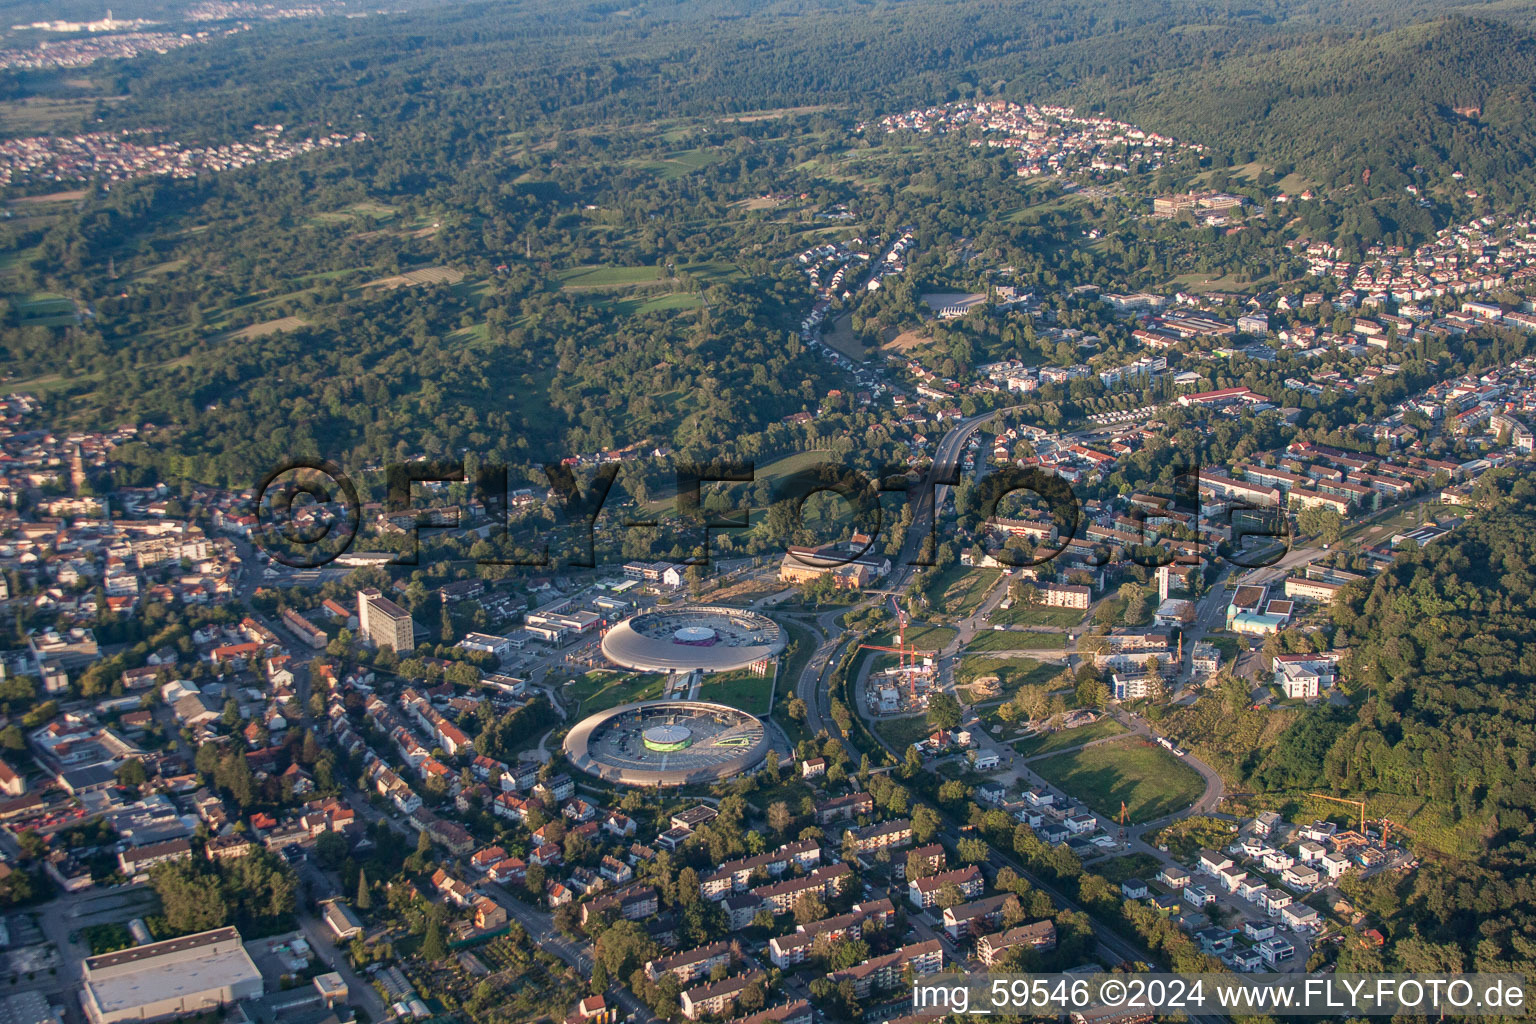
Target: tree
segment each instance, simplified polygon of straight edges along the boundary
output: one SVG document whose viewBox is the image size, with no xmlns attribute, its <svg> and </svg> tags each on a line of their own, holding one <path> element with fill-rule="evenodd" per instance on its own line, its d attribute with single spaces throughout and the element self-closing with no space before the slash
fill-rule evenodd
<svg viewBox="0 0 1536 1024">
<path fill-rule="evenodd" d="M 197 772 L 204 776 L 205 780 L 212 780 L 217 770 L 219 759 L 219 751 L 217 745 L 210 742 L 201 744 L 194 755 L 194 767 Z"/>
<path fill-rule="evenodd" d="M 435 963 L 445 958 L 447 953 L 439 923 L 435 916 L 429 919 L 421 946 L 420 953 L 424 960 Z"/>
<path fill-rule="evenodd" d="M 147 774 L 141 760 L 137 758 L 130 758 L 122 763 L 117 770 L 116 775 L 119 782 L 123 785 L 129 787 L 142 787 L 147 781 Z"/>
<path fill-rule="evenodd" d="M 920 854 L 916 850 L 908 852 L 905 867 L 905 878 L 909 881 L 925 877 L 933 872 L 933 864 L 930 858 Z"/>
<path fill-rule="evenodd" d="M 977 864 L 985 862 L 990 852 L 988 845 L 984 840 L 972 837 L 960 839 L 957 845 L 957 851 L 961 859 L 968 863 Z"/>
<path fill-rule="evenodd" d="M 316 839 L 314 849 L 316 861 L 327 870 L 334 870 L 340 867 L 348 852 L 348 844 L 345 838 L 338 833 L 328 830 Z"/>
<path fill-rule="evenodd" d="M 566 903 L 555 909 L 552 919 L 553 925 L 557 932 L 573 940 L 579 940 L 581 936 L 579 913 L 574 904 Z"/>
<path fill-rule="evenodd" d="M 958 700 L 952 695 L 945 693 L 933 693 L 929 699 L 927 714 L 929 724 L 935 729 L 944 730 L 957 728 L 961 721 L 961 710 Z"/>
<path fill-rule="evenodd" d="M 802 895 L 796 902 L 793 912 L 797 924 L 806 924 L 823 919 L 828 915 L 828 909 L 822 898 L 813 892 Z"/>
<path fill-rule="evenodd" d="M 941 823 L 940 817 L 934 809 L 925 804 L 919 804 L 913 811 L 911 816 L 913 835 L 917 843 L 928 844 L 937 833 Z"/>
<path fill-rule="evenodd" d="M 356 907 L 361 910 L 368 910 L 372 907 L 371 891 L 365 869 L 359 872 L 357 893 L 355 900 Z"/>
<path fill-rule="evenodd" d="M 1345 523 L 1343 517 L 1336 509 L 1315 506 L 1302 509 L 1297 516 L 1297 527 L 1303 534 L 1316 535 L 1327 544 L 1335 544 L 1341 538 Z"/>
<path fill-rule="evenodd" d="M 1020 687 L 1014 699 L 1014 703 L 1027 721 L 1033 721 L 1045 718 L 1049 709 L 1050 695 L 1048 687 L 1040 684 L 1027 684 Z"/>
<path fill-rule="evenodd" d="M 782 801 L 776 801 L 769 805 L 767 815 L 769 827 L 777 834 L 783 835 L 793 822 L 793 816 L 786 802 Z"/>
<path fill-rule="evenodd" d="M 1077 686 L 1075 693 L 1079 706 L 1101 708 L 1110 700 L 1110 693 L 1108 687 L 1098 677 L 1089 677 L 1082 680 Z"/>
<path fill-rule="evenodd" d="M 638 967 L 653 957 L 656 946 L 638 923 L 627 920 L 619 920 L 601 934 L 594 943 L 594 962 L 602 962 L 611 978 L 625 979 Z"/>
<path fill-rule="evenodd" d="M 188 934 L 222 926 L 230 922 L 231 909 L 225 897 L 217 874 L 203 871 L 198 863 L 185 861 L 158 864 L 150 872 L 150 882 L 159 897 L 167 928 L 176 935 Z"/>
</svg>

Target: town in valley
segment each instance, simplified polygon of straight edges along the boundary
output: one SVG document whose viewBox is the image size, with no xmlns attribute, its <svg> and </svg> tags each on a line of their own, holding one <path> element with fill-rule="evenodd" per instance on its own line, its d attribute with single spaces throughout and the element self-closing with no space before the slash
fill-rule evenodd
<svg viewBox="0 0 1536 1024">
<path fill-rule="evenodd" d="M 1043 3 L 1040 24 L 980 28 L 928 0 L 877 15 L 834 1 L 789 38 L 770 14 L 718 0 L 689 15 L 577 5 L 139 1 L 114 11 L 13 3 L 0 46 L 0 975 L 8 1024 L 462 1022 L 466 1024 L 918 1024 L 946 1016 L 912 1002 L 918 980 L 1000 974 L 1518 972 L 1525 961 L 1530 667 L 1536 408 L 1536 196 L 1510 38 L 1536 29 L 1536 8 L 1428 19 L 1373 2 L 1331 16 L 1285 1 L 1275 27 L 1206 12 L 1234 49 L 1174 67 L 1151 55 L 1201 34 L 1123 4 Z M 1357 64 L 1383 77 L 1367 101 L 1380 138 L 1339 144 L 1322 136 Z M 1415 68 L 1429 40 L 1464 63 L 1455 82 Z M 1072 1024 L 1140 1024 L 1154 1013 L 1074 1009 Z M 861 98 L 821 40 L 849 35 Z M 1280 83 L 1261 113 L 1239 116 L 1256 79 Z"/>
</svg>

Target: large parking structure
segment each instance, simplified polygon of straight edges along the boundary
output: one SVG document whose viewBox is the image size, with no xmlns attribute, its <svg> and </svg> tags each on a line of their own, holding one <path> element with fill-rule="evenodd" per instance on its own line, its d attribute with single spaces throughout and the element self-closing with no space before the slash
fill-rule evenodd
<svg viewBox="0 0 1536 1024">
<path fill-rule="evenodd" d="M 645 786 L 676 786 L 711 783 L 757 769 L 768 753 L 769 742 L 762 722 L 752 715 L 724 705 L 705 702 L 671 700 L 628 704 L 591 715 L 574 726 L 564 741 L 565 754 L 574 766 L 606 781 Z"/>
<path fill-rule="evenodd" d="M 602 653 L 611 662 L 622 667 L 647 672 L 730 671 L 760 664 L 767 666 L 784 649 L 788 637 L 780 625 L 762 614 L 725 606 L 689 605 L 640 613 L 610 628 L 602 639 Z"/>
</svg>

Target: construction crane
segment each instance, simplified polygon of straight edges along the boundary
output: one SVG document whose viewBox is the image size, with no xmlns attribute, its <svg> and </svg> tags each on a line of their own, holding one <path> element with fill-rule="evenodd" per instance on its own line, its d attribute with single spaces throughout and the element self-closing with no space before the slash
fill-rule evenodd
<svg viewBox="0 0 1536 1024">
<path fill-rule="evenodd" d="M 1309 796 L 1358 808 L 1359 812 L 1360 825 L 1359 829 L 1361 836 L 1365 835 L 1366 808 L 1364 801 L 1360 801 L 1341 798 L 1319 793 L 1310 793 Z"/>
<path fill-rule="evenodd" d="M 915 646 L 909 646 L 904 639 L 907 620 L 894 595 L 889 598 L 898 623 L 896 642 L 896 646 L 860 644 L 858 649 L 900 654 L 900 666 L 902 670 L 915 669 L 920 665 L 919 657 L 930 652 L 919 651 Z"/>
<path fill-rule="evenodd" d="M 1121 801 L 1119 817 L 1119 840 L 1123 843 L 1126 838 L 1126 831 L 1127 809 L 1125 802 Z"/>
<path fill-rule="evenodd" d="M 922 652 L 915 648 L 904 645 L 898 646 L 892 646 L 861 644 L 858 649 L 901 654 L 901 667 L 906 670 L 909 666 L 908 657 L 912 659 L 909 667 L 916 667 L 918 663 L 918 657 L 929 652 Z"/>
</svg>

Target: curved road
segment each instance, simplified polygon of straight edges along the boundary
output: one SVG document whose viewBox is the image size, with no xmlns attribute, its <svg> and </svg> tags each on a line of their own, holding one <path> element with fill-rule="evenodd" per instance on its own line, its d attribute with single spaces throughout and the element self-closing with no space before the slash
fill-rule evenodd
<svg viewBox="0 0 1536 1024">
<path fill-rule="evenodd" d="M 813 735 L 822 729 L 839 738 L 852 761 L 857 762 L 862 752 L 839 730 L 831 727 L 828 676 L 840 658 L 843 647 L 853 639 L 850 635 L 837 633 L 836 620 L 849 609 L 838 608 L 818 615 L 814 627 L 821 638 L 795 689 L 807 706 L 807 727 Z M 1139 961 L 1155 964 L 1150 955 L 1089 914 L 1086 909 L 1012 858 L 993 849 L 988 864 L 994 871 L 1005 864 L 1050 897 L 1056 905 L 1084 914 L 1089 920 L 1100 947 L 1116 962 Z M 948 492 L 948 484 L 932 486 L 925 485 L 915 505 L 907 539 L 882 594 L 872 600 L 884 600 L 884 593 L 902 593 L 918 567 L 909 564 L 914 558 Z M 946 478 L 957 472 L 966 443 L 979 427 L 1013 406 L 967 418 L 948 431 L 938 445 L 926 482 Z M 1193 1024 L 1218 1024 L 1227 1020 L 1222 1014 L 1190 1015 Z M 933 807 L 956 835 L 960 826 L 942 807 Z M 877 735 L 875 740 L 889 751 L 889 747 Z M 1208 778 L 1207 795 L 1213 791 Z"/>
</svg>

